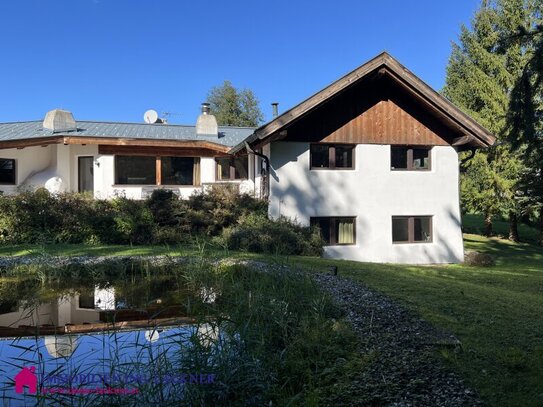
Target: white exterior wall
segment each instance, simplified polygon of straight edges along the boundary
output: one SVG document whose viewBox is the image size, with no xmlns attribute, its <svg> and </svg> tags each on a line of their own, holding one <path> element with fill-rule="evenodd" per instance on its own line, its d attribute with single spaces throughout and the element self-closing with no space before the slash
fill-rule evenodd
<svg viewBox="0 0 543 407">
<path fill-rule="evenodd" d="M 45 180 L 54 175 L 62 178 L 64 190 L 72 192 L 78 192 L 78 158 L 82 156 L 94 156 L 94 197 L 98 199 L 108 199 L 118 196 L 123 196 L 133 199 L 141 199 L 147 197 L 153 189 L 162 188 L 171 189 L 181 197 L 185 199 L 195 193 L 203 190 L 205 186 L 216 183 L 216 163 L 213 157 L 200 157 L 200 174 L 201 186 L 189 186 L 167 185 L 156 186 L 150 185 L 115 185 L 114 170 L 114 155 L 99 155 L 97 145 L 70 145 L 57 144 L 44 147 L 27 147 L 23 149 L 4 149 L 0 151 L 0 158 L 16 159 L 16 185 L 0 185 L 0 190 L 5 194 L 16 193 L 29 177 L 33 178 L 33 187 L 44 186 Z M 230 183 L 240 184 L 240 192 L 254 194 L 254 163 L 250 157 L 249 170 L 249 179 L 242 181 L 226 181 Z M 43 177 L 33 177 L 43 172 Z"/>
<path fill-rule="evenodd" d="M 453 263 L 463 261 L 463 247 L 459 203 L 459 184 L 458 155 L 454 148 L 445 146 L 432 147 L 431 171 L 390 171 L 390 145 L 357 145 L 355 151 L 355 170 L 309 170 L 309 143 L 276 142 L 271 145 L 270 207 L 269 212 L 271 217 L 287 216 L 309 226 L 310 217 L 323 216 L 356 216 L 356 244 L 351 246 L 329 246 L 325 248 L 325 257 L 371 262 L 410 263 L 416 264 L 433 263 Z M 429 243 L 392 244 L 392 217 L 402 215 L 432 215 L 433 241 Z"/>
<path fill-rule="evenodd" d="M 46 169 L 50 166 L 52 159 L 52 150 L 56 147 L 50 145 L 43 147 L 29 147 L 22 149 L 4 149 L 0 150 L 0 158 L 15 159 L 16 171 L 16 185 L 0 185 L 0 190 L 5 194 L 9 194 L 16 193 L 19 186 L 30 176 Z"/>
</svg>

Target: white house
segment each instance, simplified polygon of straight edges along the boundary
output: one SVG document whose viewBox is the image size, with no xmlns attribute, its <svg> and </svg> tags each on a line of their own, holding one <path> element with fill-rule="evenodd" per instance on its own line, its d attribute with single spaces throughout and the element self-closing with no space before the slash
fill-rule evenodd
<svg viewBox="0 0 543 407">
<path fill-rule="evenodd" d="M 154 188 L 171 188 L 182 197 L 187 197 L 211 184 L 222 183 L 234 183 L 243 192 L 254 193 L 254 165 L 249 166 L 250 156 L 232 157 L 227 152 L 253 132 L 253 128 L 219 127 L 207 104 L 203 104 L 197 125 L 189 126 L 161 124 L 76 121 L 71 112 L 56 109 L 48 112 L 43 121 L 0 123 L 0 191 L 5 194 L 43 186 L 54 192 L 90 192 L 97 198 L 105 199 L 120 195 L 136 199 L 145 198 Z"/>
<path fill-rule="evenodd" d="M 459 202 L 459 152 L 491 146 L 496 140 L 490 133 L 415 76 L 387 53 L 382 53 L 311 97 L 257 129 L 247 128 L 219 127 L 205 104 L 196 126 L 175 126 L 164 124 L 146 124 L 75 122 L 69 112 L 52 111 L 43 122 L 6 123 L 0 125 L 0 190 L 9 194 L 24 186 L 46 186 L 52 190 L 93 191 L 96 198 L 106 198 L 120 194 L 134 198 L 144 198 L 153 188 L 172 188 L 184 197 L 215 183 L 230 183 L 247 192 L 269 199 L 270 217 L 286 216 L 306 225 L 318 225 L 328 243 L 324 253 L 329 257 L 375 262 L 422 263 L 448 263 L 464 261 Z"/>
</svg>

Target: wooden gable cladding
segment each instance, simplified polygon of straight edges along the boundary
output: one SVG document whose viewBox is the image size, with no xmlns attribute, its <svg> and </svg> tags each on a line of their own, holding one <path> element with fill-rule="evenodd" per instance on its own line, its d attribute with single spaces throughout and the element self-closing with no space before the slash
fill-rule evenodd
<svg viewBox="0 0 543 407">
<path fill-rule="evenodd" d="M 357 143 L 368 144 L 388 144 L 411 145 L 448 145 L 449 143 L 425 125 L 416 119 L 410 114 L 401 108 L 391 100 L 382 100 L 358 116 L 348 122 L 322 139 L 323 142 Z"/>
<path fill-rule="evenodd" d="M 196 147 L 167 147 L 145 146 L 133 146 L 99 145 L 98 150 L 99 154 L 110 155 L 128 155 L 151 156 L 195 157 L 214 157 L 227 156 L 227 154 L 204 148 Z"/>
<path fill-rule="evenodd" d="M 392 83 L 389 77 L 381 77 L 370 81 L 361 81 L 289 126 L 283 131 L 283 135 L 271 135 L 270 140 L 281 139 L 288 141 L 326 142 L 362 144 L 434 145 L 451 145 L 465 134 L 451 123 L 444 121 L 405 91 Z"/>
</svg>

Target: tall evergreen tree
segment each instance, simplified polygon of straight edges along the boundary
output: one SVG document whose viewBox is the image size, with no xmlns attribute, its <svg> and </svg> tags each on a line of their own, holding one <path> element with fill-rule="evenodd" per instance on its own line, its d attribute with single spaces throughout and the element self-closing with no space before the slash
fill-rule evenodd
<svg viewBox="0 0 543 407">
<path fill-rule="evenodd" d="M 513 26 L 526 19 L 526 3 L 530 0 L 500 0 L 492 1 L 483 0 L 480 8 L 474 16 L 471 29 L 461 26 L 460 44 L 454 44 L 447 70 L 446 84 L 442 93 L 496 135 L 501 135 L 506 125 L 506 118 L 509 107 L 510 92 L 514 85 L 516 78 L 520 76 L 522 63 L 525 57 L 524 52 L 521 48 L 507 50 L 500 46 L 501 35 L 505 32 L 511 32 Z M 499 215 L 508 216 L 510 221 L 510 239 L 518 240 L 517 217 L 520 211 L 519 187 L 523 166 L 518 153 L 513 152 L 509 143 L 503 138 L 498 140 L 497 145 L 485 151 L 478 151 L 473 159 L 467 162 L 462 175 L 462 198 L 465 209 L 484 213 L 486 234 L 492 235 L 492 218 Z"/>
<path fill-rule="evenodd" d="M 504 133 L 512 143 L 514 148 L 521 151 L 527 164 L 523 179 L 523 198 L 525 207 L 532 211 L 539 219 L 539 227 L 540 231 L 539 242 L 543 246 L 543 3 L 537 0 L 533 5 L 531 19 L 516 26 L 516 34 L 502 33 L 502 39 L 506 49 L 524 49 L 529 57 L 522 67 L 522 74 L 517 80 L 511 93 L 511 97 L 507 119 L 507 126 Z"/>
<path fill-rule="evenodd" d="M 243 89 L 239 90 L 234 87 L 230 81 L 225 80 L 221 86 L 214 87 L 209 91 L 207 100 L 210 104 L 211 110 L 215 116 L 219 125 L 255 127 L 261 124 L 263 120 L 263 114 L 259 106 L 259 101 L 250 89 Z"/>
</svg>

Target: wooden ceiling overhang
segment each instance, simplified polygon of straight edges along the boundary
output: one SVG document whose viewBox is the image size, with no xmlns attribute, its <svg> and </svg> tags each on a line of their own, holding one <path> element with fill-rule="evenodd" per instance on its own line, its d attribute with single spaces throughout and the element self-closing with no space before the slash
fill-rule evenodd
<svg viewBox="0 0 543 407">
<path fill-rule="evenodd" d="M 53 144 L 76 145 L 99 145 L 99 154 L 153 155 L 174 156 L 207 156 L 211 157 L 228 155 L 229 147 L 208 141 L 200 140 L 176 140 L 152 139 L 94 137 L 64 136 L 60 135 L 56 136 L 35 138 L 4 141 L 0 141 L 0 149 L 16 148 L 19 149 L 36 146 L 45 146 Z"/>
<path fill-rule="evenodd" d="M 496 140 L 492 134 L 417 77 L 387 53 L 382 53 L 291 109 L 256 130 L 246 141 L 254 149 L 277 140 L 363 143 L 376 144 L 452 145 L 460 150 L 490 147 Z M 243 143 L 230 150 L 231 153 L 239 154 L 245 147 Z"/>
</svg>

